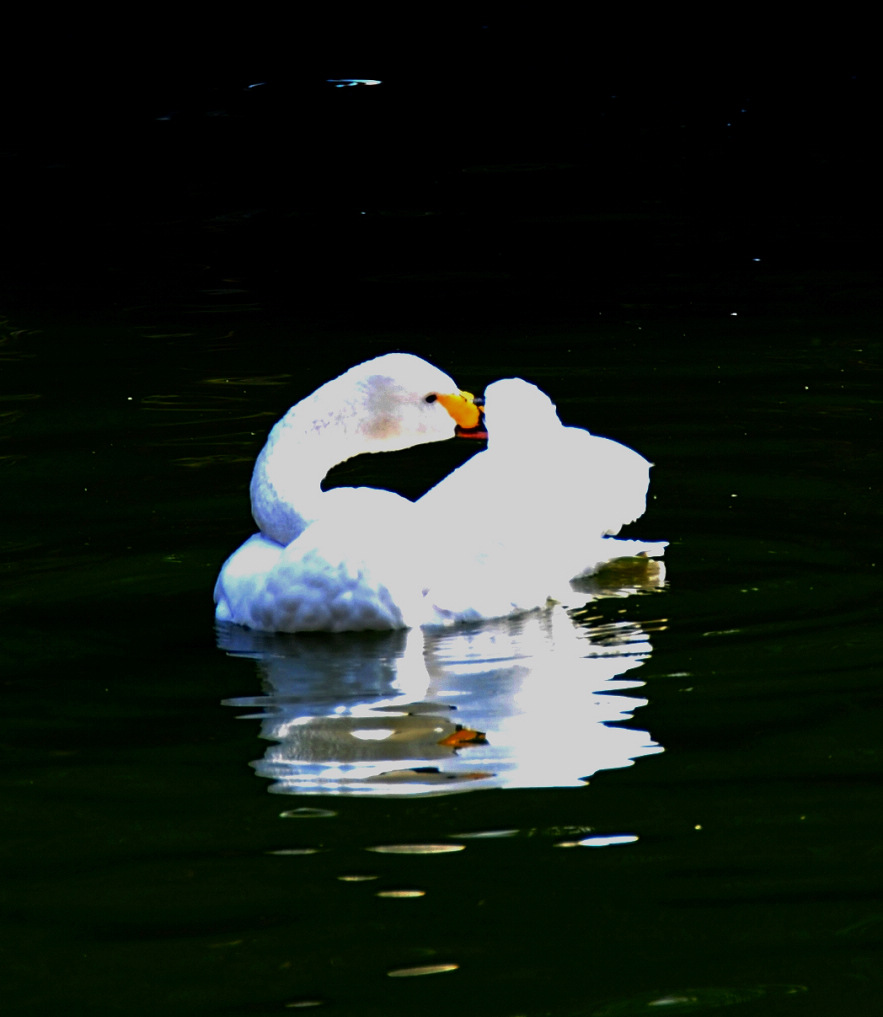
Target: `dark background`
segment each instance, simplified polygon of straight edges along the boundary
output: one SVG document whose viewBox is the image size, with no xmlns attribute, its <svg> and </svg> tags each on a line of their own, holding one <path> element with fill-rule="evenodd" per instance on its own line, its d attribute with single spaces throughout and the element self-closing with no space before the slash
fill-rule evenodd
<svg viewBox="0 0 883 1017">
<path fill-rule="evenodd" d="M 727 299 L 731 291 L 764 305 L 776 300 L 773 266 L 866 271 L 879 265 L 874 194 L 879 180 L 877 62 L 862 55 L 868 27 L 848 20 L 774 28 L 750 12 L 723 14 L 704 21 L 590 14 L 589 23 L 543 18 L 307 16 L 274 20 L 260 10 L 202 23 L 147 8 L 101 17 L 65 14 L 10 30 L 4 55 L 0 170 L 3 186 L 0 305 L 66 309 L 88 305 L 175 304 L 198 288 L 242 286 L 275 319 L 319 314 L 383 324 L 413 317 L 502 321 L 614 311 L 637 298 L 663 309 Z M 379 78 L 380 86 L 336 89 L 326 79 L 348 76 Z"/>
</svg>

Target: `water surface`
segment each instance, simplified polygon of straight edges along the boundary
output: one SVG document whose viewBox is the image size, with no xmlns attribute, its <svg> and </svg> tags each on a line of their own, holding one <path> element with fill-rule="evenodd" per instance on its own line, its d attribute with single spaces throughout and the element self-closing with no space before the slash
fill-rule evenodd
<svg viewBox="0 0 883 1017">
<path fill-rule="evenodd" d="M 746 1014 L 872 1013 L 880 999 L 879 772 L 879 341 L 859 316 L 797 319 L 755 312 L 747 322 L 722 313 L 619 315 L 611 324 L 527 323 L 504 364 L 446 324 L 428 342 L 404 327 L 380 339 L 347 324 L 307 323 L 301 331 L 329 354 L 304 364 L 280 358 L 277 329 L 252 318 L 233 329 L 207 313 L 159 322 L 136 310 L 93 321 L 10 319 L 3 331 L 3 474 L 4 840 L 9 878 L 2 896 L 10 1012 L 276 1013 L 302 1005 L 337 1014 L 446 1014 L 466 1007 L 502 1017 L 703 1012 L 731 1006 Z M 522 374 L 551 392 L 565 420 L 631 443 L 656 463 L 649 511 L 632 532 L 670 540 L 665 587 L 638 588 L 629 578 L 585 594 L 587 606 L 440 633 L 296 639 L 214 630 L 209 594 L 220 562 L 249 531 L 246 488 L 251 462 L 273 420 L 292 401 L 349 363 L 393 347 L 425 354 L 474 389 L 502 374 Z M 342 483 L 386 482 L 405 473 L 416 494 L 468 453 L 454 443 L 404 454 L 406 467 L 354 462 Z"/>
</svg>

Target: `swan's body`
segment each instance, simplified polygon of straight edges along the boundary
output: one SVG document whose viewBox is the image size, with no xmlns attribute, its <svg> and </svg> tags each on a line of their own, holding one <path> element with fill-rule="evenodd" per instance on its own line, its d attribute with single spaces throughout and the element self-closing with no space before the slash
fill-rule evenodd
<svg viewBox="0 0 883 1017">
<path fill-rule="evenodd" d="M 505 616 L 566 596 L 570 580 L 616 558 L 639 553 L 659 555 L 665 545 L 615 540 L 612 534 L 644 512 L 650 464 L 626 446 L 562 425 L 550 400 L 537 388 L 517 378 L 496 382 L 486 392 L 489 449 L 473 457 L 415 503 L 388 492 L 365 488 L 321 490 L 321 480 L 333 465 L 361 452 L 394 449 L 451 437 L 454 424 L 443 406 L 457 390 L 451 378 L 415 357 L 394 353 L 354 368 L 294 406 L 274 428 L 256 463 L 251 488 L 253 515 L 260 529 L 224 564 L 215 589 L 216 618 L 265 631 L 332 631 L 403 628 Z"/>
</svg>

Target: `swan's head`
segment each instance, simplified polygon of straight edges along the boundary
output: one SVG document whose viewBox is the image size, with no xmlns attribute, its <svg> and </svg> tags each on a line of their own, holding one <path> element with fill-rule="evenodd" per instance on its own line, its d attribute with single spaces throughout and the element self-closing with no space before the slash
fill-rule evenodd
<svg viewBox="0 0 883 1017">
<path fill-rule="evenodd" d="M 382 356 L 353 368 L 339 379 L 342 393 L 348 389 L 351 395 L 340 407 L 340 414 L 349 418 L 346 422 L 347 429 L 354 427 L 359 439 L 375 450 L 401 449 L 416 444 L 451 438 L 457 428 L 472 429 L 480 422 L 480 411 L 469 393 L 461 392 L 448 375 L 415 355 L 398 353 Z"/>
<path fill-rule="evenodd" d="M 535 386 L 519 378 L 498 380 L 487 387 L 484 399 L 484 410 L 486 414 L 490 448 L 495 444 L 532 442 L 561 428 L 555 405 L 548 396 Z"/>
</svg>

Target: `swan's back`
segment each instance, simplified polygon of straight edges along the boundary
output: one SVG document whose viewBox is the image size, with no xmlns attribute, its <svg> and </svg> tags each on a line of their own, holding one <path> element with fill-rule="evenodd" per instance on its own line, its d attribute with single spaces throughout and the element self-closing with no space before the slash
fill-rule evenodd
<svg viewBox="0 0 883 1017">
<path fill-rule="evenodd" d="M 424 495 L 420 503 L 431 515 L 469 511 L 473 518 L 491 516 L 499 526 L 521 525 L 524 540 L 541 535 L 559 517 L 569 518 L 582 534 L 606 535 L 618 533 L 622 526 L 640 517 L 645 510 L 651 464 L 631 448 L 579 428 L 563 426 L 551 401 L 541 390 L 521 379 L 506 379 L 487 386 L 485 400 L 489 446 Z"/>
<path fill-rule="evenodd" d="M 457 604 L 462 617 L 469 617 L 468 600 L 484 605 L 474 613 L 486 616 L 539 606 L 547 596 L 558 596 L 571 578 L 594 570 L 600 563 L 633 551 L 621 550 L 609 537 L 645 512 L 650 463 L 636 452 L 616 442 L 562 424 L 550 399 L 536 387 L 520 379 L 507 379 L 489 385 L 484 396 L 489 446 L 428 492 L 417 504 L 429 524 L 444 519 L 446 571 L 438 569 L 444 581 L 435 585 L 439 606 Z M 472 576 L 472 590 L 465 577 Z"/>
</svg>

